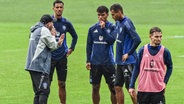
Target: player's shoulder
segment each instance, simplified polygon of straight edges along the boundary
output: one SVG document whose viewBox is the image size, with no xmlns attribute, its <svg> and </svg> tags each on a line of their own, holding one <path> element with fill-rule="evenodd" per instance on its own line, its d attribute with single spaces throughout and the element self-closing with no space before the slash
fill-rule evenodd
<svg viewBox="0 0 184 104">
<path fill-rule="evenodd" d="M 92 26 L 90 26 L 89 30 L 93 30 L 97 28 L 99 24 L 97 23 L 93 24 Z"/>
<path fill-rule="evenodd" d="M 41 31 L 44 31 L 48 32 L 49 30 L 47 27 L 43 26 L 42 28 L 41 26 Z"/>
<path fill-rule="evenodd" d="M 144 45 L 139 48 L 138 52 L 143 52 L 146 46 L 147 45 Z"/>
<path fill-rule="evenodd" d="M 143 51 L 146 46 L 147 45 L 144 45 L 140 47 L 139 50 L 139 51 Z"/>
<path fill-rule="evenodd" d="M 106 22 L 108 23 L 106 24 L 113 25 L 113 23 L 109 21 Z"/>
<path fill-rule="evenodd" d="M 114 25 L 113 23 L 108 21 L 107 23 L 108 27 L 115 27 L 115 23 Z"/>
<path fill-rule="evenodd" d="M 170 53 L 169 49 L 163 46 L 164 48 L 164 52 L 169 53 Z"/>
<path fill-rule="evenodd" d="M 129 17 L 125 16 L 123 19 L 124 22 L 127 23 L 132 23 L 132 21 Z"/>
<path fill-rule="evenodd" d="M 144 51 L 145 45 L 143 46 L 141 46 L 138 51 L 138 55 L 142 56 Z"/>
<path fill-rule="evenodd" d="M 69 21 L 71 20 L 66 19 L 68 18 L 62 17 L 62 22 L 69 24 L 73 24 Z"/>
<path fill-rule="evenodd" d="M 42 28 L 41 26 L 41 33 L 45 34 L 43 35 L 50 33 L 50 31 L 47 27 L 43 26 Z"/>
<path fill-rule="evenodd" d="M 130 29 L 130 28 L 134 27 L 132 20 L 126 16 L 125 16 L 123 20 L 122 21 L 124 25 L 125 28 Z"/>
</svg>

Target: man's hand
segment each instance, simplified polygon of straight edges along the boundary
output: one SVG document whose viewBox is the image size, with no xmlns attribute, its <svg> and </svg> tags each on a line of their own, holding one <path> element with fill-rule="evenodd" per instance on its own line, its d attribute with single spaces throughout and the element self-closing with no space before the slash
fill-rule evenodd
<svg viewBox="0 0 184 104">
<path fill-rule="evenodd" d="M 132 97 L 136 97 L 136 90 L 132 88 L 129 88 L 129 92 Z"/>
<path fill-rule="evenodd" d="M 127 60 L 129 56 L 127 52 L 126 55 L 125 53 L 122 57 L 122 60 L 123 62 Z"/>
<path fill-rule="evenodd" d="M 89 70 L 91 69 L 91 63 L 86 63 L 86 69 Z"/>
<path fill-rule="evenodd" d="M 69 49 L 66 55 L 68 57 L 73 51 L 73 49 Z"/>
<path fill-rule="evenodd" d="M 105 22 L 101 20 L 100 21 L 100 27 L 103 28 L 105 27 Z"/>
<path fill-rule="evenodd" d="M 57 33 L 55 28 L 53 27 L 50 31 L 52 35 L 52 36 L 56 36 L 56 32 Z"/>
<path fill-rule="evenodd" d="M 58 44 L 59 46 L 63 43 L 65 36 L 64 32 L 60 37 L 58 41 Z"/>
</svg>

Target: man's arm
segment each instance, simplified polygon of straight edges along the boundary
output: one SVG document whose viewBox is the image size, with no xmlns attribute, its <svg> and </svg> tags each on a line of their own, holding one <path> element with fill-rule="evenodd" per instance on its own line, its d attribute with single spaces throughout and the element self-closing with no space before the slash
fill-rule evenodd
<svg viewBox="0 0 184 104">
<path fill-rule="evenodd" d="M 110 29 L 110 33 L 109 31 L 106 27 L 102 28 L 103 31 L 105 35 L 105 39 L 107 39 L 105 41 L 109 44 L 111 45 L 114 44 L 114 43 L 116 39 L 116 34 L 117 34 L 115 30 L 115 26 L 112 25 L 109 29 Z"/>
<path fill-rule="evenodd" d="M 72 40 L 71 45 L 66 55 L 67 57 L 74 51 L 78 38 L 78 36 L 73 26 L 69 21 L 68 23 L 69 31 L 68 31 L 72 37 Z"/>
<path fill-rule="evenodd" d="M 41 40 L 46 46 L 52 50 L 54 50 L 58 48 L 63 42 L 64 38 L 64 37 L 63 33 L 60 37 L 58 43 L 57 41 L 56 43 L 55 36 L 53 36 L 49 30 L 50 29 L 48 29 L 45 27 L 44 26 L 41 30 Z"/>
<path fill-rule="evenodd" d="M 69 25 L 69 32 L 72 37 L 72 41 L 71 45 L 69 49 L 73 49 L 71 50 L 74 51 L 78 38 L 78 36 L 72 24 L 70 22 Z"/>
<path fill-rule="evenodd" d="M 172 73 L 173 67 L 173 65 L 171 55 L 168 49 L 165 48 L 164 51 L 164 62 L 167 68 L 166 74 L 164 80 L 165 84 L 167 84 Z"/>
<path fill-rule="evenodd" d="M 129 56 L 129 55 L 133 54 L 136 50 L 138 46 L 141 42 L 141 40 L 135 29 L 135 27 L 133 26 L 134 25 L 129 23 L 128 25 L 128 22 L 125 26 L 128 33 L 131 37 L 133 41 L 132 45 L 128 52 L 122 56 L 122 61 L 126 61 L 126 60 Z"/>
<path fill-rule="evenodd" d="M 92 36 L 89 28 L 87 39 L 86 46 L 86 56 L 87 58 L 86 63 L 90 63 L 91 56 L 92 50 L 92 43 L 93 45 Z"/>
<path fill-rule="evenodd" d="M 137 48 L 141 42 L 141 40 L 139 36 L 134 28 L 130 28 L 128 31 L 132 38 L 133 42 L 133 43 L 128 53 L 128 55 L 134 54 L 133 53 Z"/>
<path fill-rule="evenodd" d="M 86 45 L 86 58 L 87 56 L 86 63 L 86 69 L 89 70 L 91 69 L 91 61 L 90 63 L 91 58 L 92 48 L 93 41 L 92 40 L 92 36 L 90 30 L 89 28 L 88 33 Z"/>
<path fill-rule="evenodd" d="M 132 97 L 136 97 L 135 83 L 140 71 L 140 64 L 142 59 L 143 51 L 143 47 L 141 48 L 140 49 L 138 53 L 138 57 L 134 68 L 132 74 L 129 86 L 129 92 Z"/>
<path fill-rule="evenodd" d="M 144 47 L 141 47 L 138 53 L 138 58 L 137 58 L 135 66 L 133 70 L 130 83 L 129 88 L 131 88 L 135 89 L 135 83 L 140 71 L 140 64 L 142 59 Z"/>
</svg>

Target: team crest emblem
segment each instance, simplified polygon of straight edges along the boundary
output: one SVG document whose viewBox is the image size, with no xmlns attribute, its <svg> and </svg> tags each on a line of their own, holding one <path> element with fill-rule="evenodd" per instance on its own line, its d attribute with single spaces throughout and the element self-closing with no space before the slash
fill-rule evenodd
<svg viewBox="0 0 184 104">
<path fill-rule="evenodd" d="M 48 85 L 45 81 L 43 84 L 43 88 L 46 89 L 47 89 Z"/>
<path fill-rule="evenodd" d="M 150 67 L 153 68 L 155 63 L 154 62 L 153 58 L 150 62 Z"/>
<path fill-rule="evenodd" d="M 122 30 L 122 28 L 121 26 L 119 31 L 120 31 L 121 34 Z"/>
<path fill-rule="evenodd" d="M 110 29 L 107 29 L 107 33 L 110 33 Z"/>
<path fill-rule="evenodd" d="M 64 26 L 66 25 L 62 26 L 62 28 L 65 32 L 66 29 L 66 26 Z"/>
<path fill-rule="evenodd" d="M 99 36 L 99 40 L 102 41 L 103 40 L 103 36 Z"/>
</svg>

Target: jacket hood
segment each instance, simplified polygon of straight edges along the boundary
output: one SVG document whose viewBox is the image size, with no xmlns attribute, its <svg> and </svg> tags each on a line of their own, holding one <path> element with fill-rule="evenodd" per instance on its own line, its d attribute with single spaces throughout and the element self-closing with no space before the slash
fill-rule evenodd
<svg viewBox="0 0 184 104">
<path fill-rule="evenodd" d="M 30 30 L 32 32 L 34 32 L 36 29 L 44 26 L 44 24 L 40 22 L 39 22 L 37 23 L 35 24 L 37 25 L 32 26 Z"/>
</svg>

